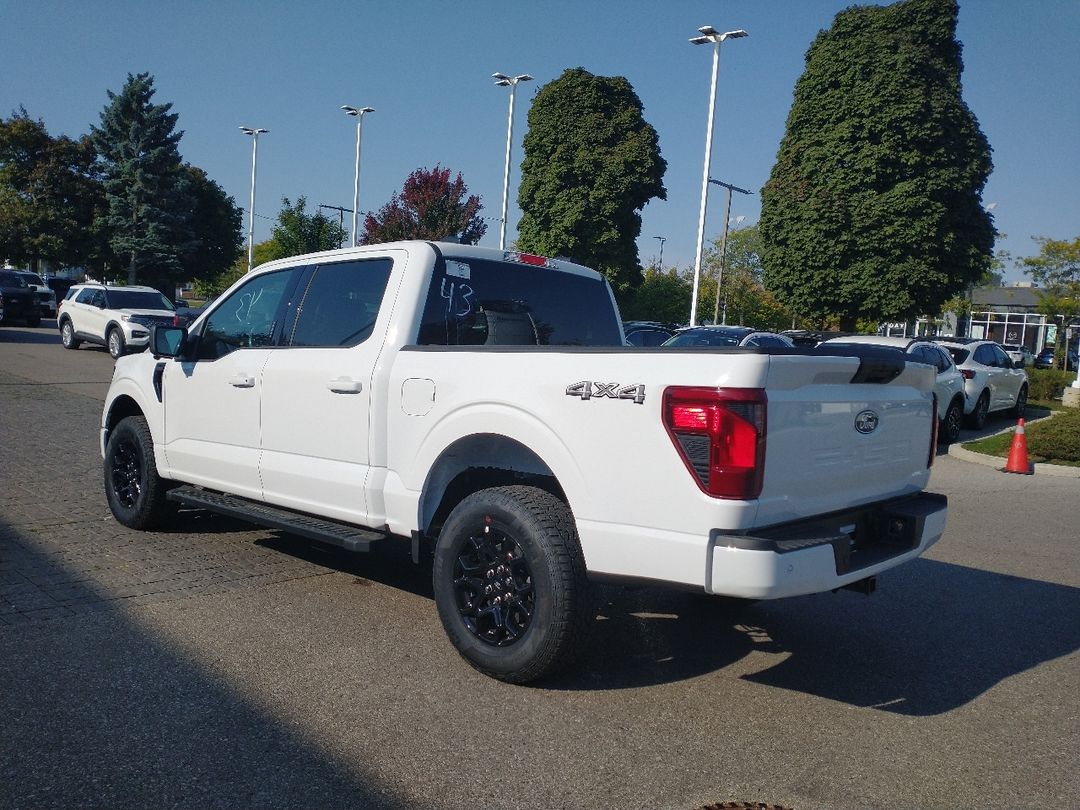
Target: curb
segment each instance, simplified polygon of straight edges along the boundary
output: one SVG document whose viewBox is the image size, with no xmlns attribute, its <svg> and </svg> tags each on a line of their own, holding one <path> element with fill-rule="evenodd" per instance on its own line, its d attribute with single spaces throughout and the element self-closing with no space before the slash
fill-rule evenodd
<svg viewBox="0 0 1080 810">
<path fill-rule="evenodd" d="M 999 457 L 987 455 L 964 449 L 959 441 L 948 446 L 947 454 L 962 461 L 1000 469 L 1005 465 L 1005 459 Z M 1075 467 L 1042 463 L 1033 463 L 1034 474 L 1061 477 L 1080 478 L 1080 467 Z M 1014 425 L 991 435 L 998 435 L 1016 430 Z M 1030 425 L 1053 417 L 1053 412 L 1049 416 L 1026 423 Z"/>
</svg>

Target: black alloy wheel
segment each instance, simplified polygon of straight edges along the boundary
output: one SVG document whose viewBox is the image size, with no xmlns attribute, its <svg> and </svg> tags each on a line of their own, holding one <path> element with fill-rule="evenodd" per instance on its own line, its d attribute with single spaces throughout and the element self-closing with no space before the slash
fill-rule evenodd
<svg viewBox="0 0 1080 810">
<path fill-rule="evenodd" d="M 969 423 L 971 427 L 978 430 L 984 426 L 987 420 L 989 412 L 989 392 L 984 390 L 981 394 L 973 411 L 969 416 Z"/>
<path fill-rule="evenodd" d="M 470 632 L 483 642 L 498 647 L 512 644 L 528 630 L 535 604 L 531 570 L 520 545 L 500 527 L 493 528 L 491 516 L 486 516 L 483 528 L 471 534 L 454 563 L 454 586 L 459 614 Z"/>
<path fill-rule="evenodd" d="M 1022 385 L 1014 405 L 1009 411 L 1009 416 L 1018 419 L 1025 416 L 1027 402 L 1029 394 L 1027 385 Z"/>
</svg>

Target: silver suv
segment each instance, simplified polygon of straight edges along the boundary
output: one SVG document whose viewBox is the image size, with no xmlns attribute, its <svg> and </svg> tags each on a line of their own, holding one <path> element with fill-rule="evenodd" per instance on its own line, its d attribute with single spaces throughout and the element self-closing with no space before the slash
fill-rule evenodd
<svg viewBox="0 0 1080 810">
<path fill-rule="evenodd" d="M 57 320 L 63 345 L 69 349 L 77 349 L 83 341 L 106 346 L 114 360 L 131 350 L 143 350 L 148 344 L 151 325 L 176 325 L 178 321 L 174 303 L 155 288 L 140 286 L 109 287 L 95 282 L 72 286 L 58 308 Z"/>
</svg>

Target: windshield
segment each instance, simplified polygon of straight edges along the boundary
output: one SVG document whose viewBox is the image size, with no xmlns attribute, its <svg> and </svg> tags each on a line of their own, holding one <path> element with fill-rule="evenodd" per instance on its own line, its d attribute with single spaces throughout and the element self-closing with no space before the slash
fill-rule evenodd
<svg viewBox="0 0 1080 810">
<path fill-rule="evenodd" d="M 738 346 L 744 334 L 734 333 L 725 330 L 713 329 L 704 329 L 700 330 L 688 330 L 676 335 L 666 342 L 663 346 L 676 347 L 705 346 L 709 347 L 722 346 Z"/>
<path fill-rule="evenodd" d="M 174 311 L 175 307 L 172 302 L 159 292 L 155 291 L 112 290 L 107 290 L 107 307 L 113 309 L 153 309 Z"/>
</svg>

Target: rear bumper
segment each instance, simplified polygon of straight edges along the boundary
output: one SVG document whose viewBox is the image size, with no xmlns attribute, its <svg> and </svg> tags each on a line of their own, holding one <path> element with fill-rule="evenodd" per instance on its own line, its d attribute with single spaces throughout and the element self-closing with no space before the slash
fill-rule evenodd
<svg viewBox="0 0 1080 810">
<path fill-rule="evenodd" d="M 939 540 L 945 528 L 947 509 L 947 497 L 934 493 L 920 493 L 915 495 L 881 502 L 806 521 L 772 527 L 746 534 L 714 530 L 710 533 L 707 560 L 706 591 L 713 594 L 756 599 L 772 599 L 828 591 L 874 575 L 920 555 Z"/>
</svg>

